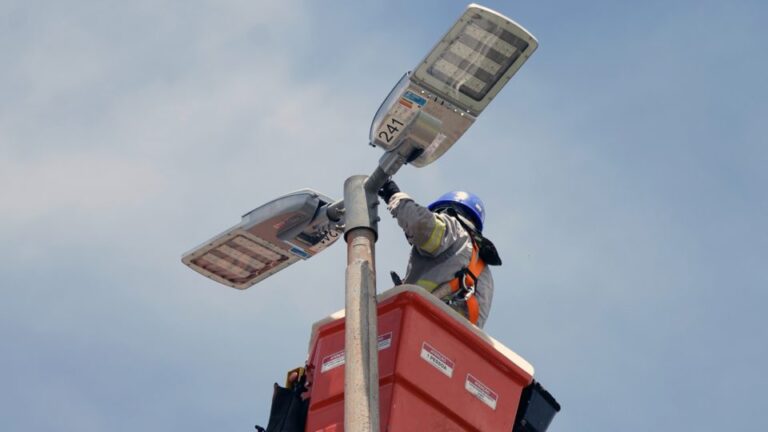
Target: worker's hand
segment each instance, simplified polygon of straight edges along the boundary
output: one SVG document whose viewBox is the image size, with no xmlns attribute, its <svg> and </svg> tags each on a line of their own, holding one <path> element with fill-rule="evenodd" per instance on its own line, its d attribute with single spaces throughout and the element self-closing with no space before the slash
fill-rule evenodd
<svg viewBox="0 0 768 432">
<path fill-rule="evenodd" d="M 389 201 L 394 194 L 400 192 L 399 188 L 395 182 L 389 179 L 378 191 L 378 195 L 386 202 L 384 203 L 389 203 Z"/>
</svg>

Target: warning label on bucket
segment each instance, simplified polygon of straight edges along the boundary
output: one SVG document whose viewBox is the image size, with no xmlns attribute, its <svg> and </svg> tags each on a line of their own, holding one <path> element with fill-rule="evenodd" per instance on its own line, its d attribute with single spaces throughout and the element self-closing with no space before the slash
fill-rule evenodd
<svg viewBox="0 0 768 432">
<path fill-rule="evenodd" d="M 420 357 L 429 363 L 441 372 L 450 378 L 452 376 L 455 364 L 452 360 L 447 357 L 426 342 L 423 342 Z"/>
<path fill-rule="evenodd" d="M 467 374 L 465 385 L 465 389 L 491 408 L 491 409 L 495 410 L 497 405 L 498 398 L 498 394 L 492 390 L 476 378 L 470 374 Z"/>
<path fill-rule="evenodd" d="M 335 368 L 340 366 L 344 364 L 345 360 L 345 355 L 344 351 L 340 351 L 325 357 L 322 361 L 321 369 L 321 373 L 324 373 Z"/>
<path fill-rule="evenodd" d="M 380 351 L 386 349 L 390 347 L 392 342 L 392 332 L 389 332 L 382 335 L 378 336 L 377 345 L 378 343 L 378 350 Z"/>
<path fill-rule="evenodd" d="M 344 365 L 345 361 L 345 354 L 343 350 L 324 357 L 322 361 L 320 372 L 324 373 L 337 367 Z M 377 343 L 377 347 L 379 351 L 390 348 L 392 343 L 392 332 L 389 332 L 382 335 L 378 336 Z"/>
</svg>

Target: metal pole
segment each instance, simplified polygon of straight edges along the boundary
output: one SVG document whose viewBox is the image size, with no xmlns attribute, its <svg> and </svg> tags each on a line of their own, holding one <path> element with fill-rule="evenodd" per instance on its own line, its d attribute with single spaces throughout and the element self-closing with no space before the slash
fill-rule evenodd
<svg viewBox="0 0 768 432">
<path fill-rule="evenodd" d="M 345 285 L 345 379 L 344 430 L 348 432 L 378 432 L 380 428 L 379 419 L 379 397 L 377 323 L 375 267 L 375 243 L 377 235 L 377 212 L 378 198 L 366 186 L 367 176 L 353 176 L 346 180 L 344 187 L 345 227 L 345 239 L 348 245 L 348 254 Z"/>
<path fill-rule="evenodd" d="M 406 161 L 403 156 L 395 152 L 388 152 L 382 156 L 377 167 L 374 171 L 365 181 L 364 187 L 366 195 L 369 201 L 376 200 L 376 194 L 379 188 L 401 168 Z M 341 221 L 345 210 L 345 204 L 343 199 L 330 204 L 326 208 L 326 217 L 331 221 Z M 374 206 L 371 220 L 376 217 L 376 210 Z M 421 154 L 420 148 L 419 151 L 414 153 Z"/>
</svg>

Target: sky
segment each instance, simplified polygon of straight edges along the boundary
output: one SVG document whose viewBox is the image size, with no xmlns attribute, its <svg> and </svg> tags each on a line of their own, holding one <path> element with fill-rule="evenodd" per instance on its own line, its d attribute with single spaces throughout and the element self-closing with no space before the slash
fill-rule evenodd
<svg viewBox="0 0 768 432">
<path fill-rule="evenodd" d="M 340 199 L 346 177 L 373 172 L 381 151 L 367 145 L 369 124 L 377 107 L 401 75 L 415 66 L 466 8 L 459 1 L 176 1 L 0 1 L 0 431 L 253 430 L 253 424 L 266 424 L 273 383 L 305 361 L 310 324 L 343 307 L 345 248 L 342 243 L 243 292 L 218 285 L 181 264 L 181 254 L 239 221 L 240 215 L 280 195 L 306 186 Z M 762 310 L 768 302 L 768 102 L 767 5 L 758 1 L 649 1 L 526 2 L 492 0 L 482 4 L 513 18 L 536 36 L 541 46 L 459 142 L 436 163 L 423 168 L 406 167 L 395 177 L 402 189 L 424 204 L 449 190 L 469 189 L 482 197 L 487 206 L 486 234 L 496 244 L 505 265 L 494 270 L 496 292 L 486 331 L 535 365 L 537 378 L 563 404 L 551 431 L 768 430 L 768 418 L 762 414 L 768 380 L 768 323 Z M 377 250 L 378 290 L 390 288 L 389 270 L 404 272 L 409 247 L 393 220 L 382 213 Z"/>
</svg>

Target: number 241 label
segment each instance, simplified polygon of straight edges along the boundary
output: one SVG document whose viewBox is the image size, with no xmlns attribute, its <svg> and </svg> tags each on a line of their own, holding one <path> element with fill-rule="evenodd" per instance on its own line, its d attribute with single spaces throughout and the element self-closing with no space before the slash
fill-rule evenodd
<svg viewBox="0 0 768 432">
<path fill-rule="evenodd" d="M 405 124 L 394 117 L 388 116 L 385 121 L 381 125 L 378 130 L 377 137 L 385 143 L 390 144 L 399 135 L 401 131 Z"/>
</svg>

